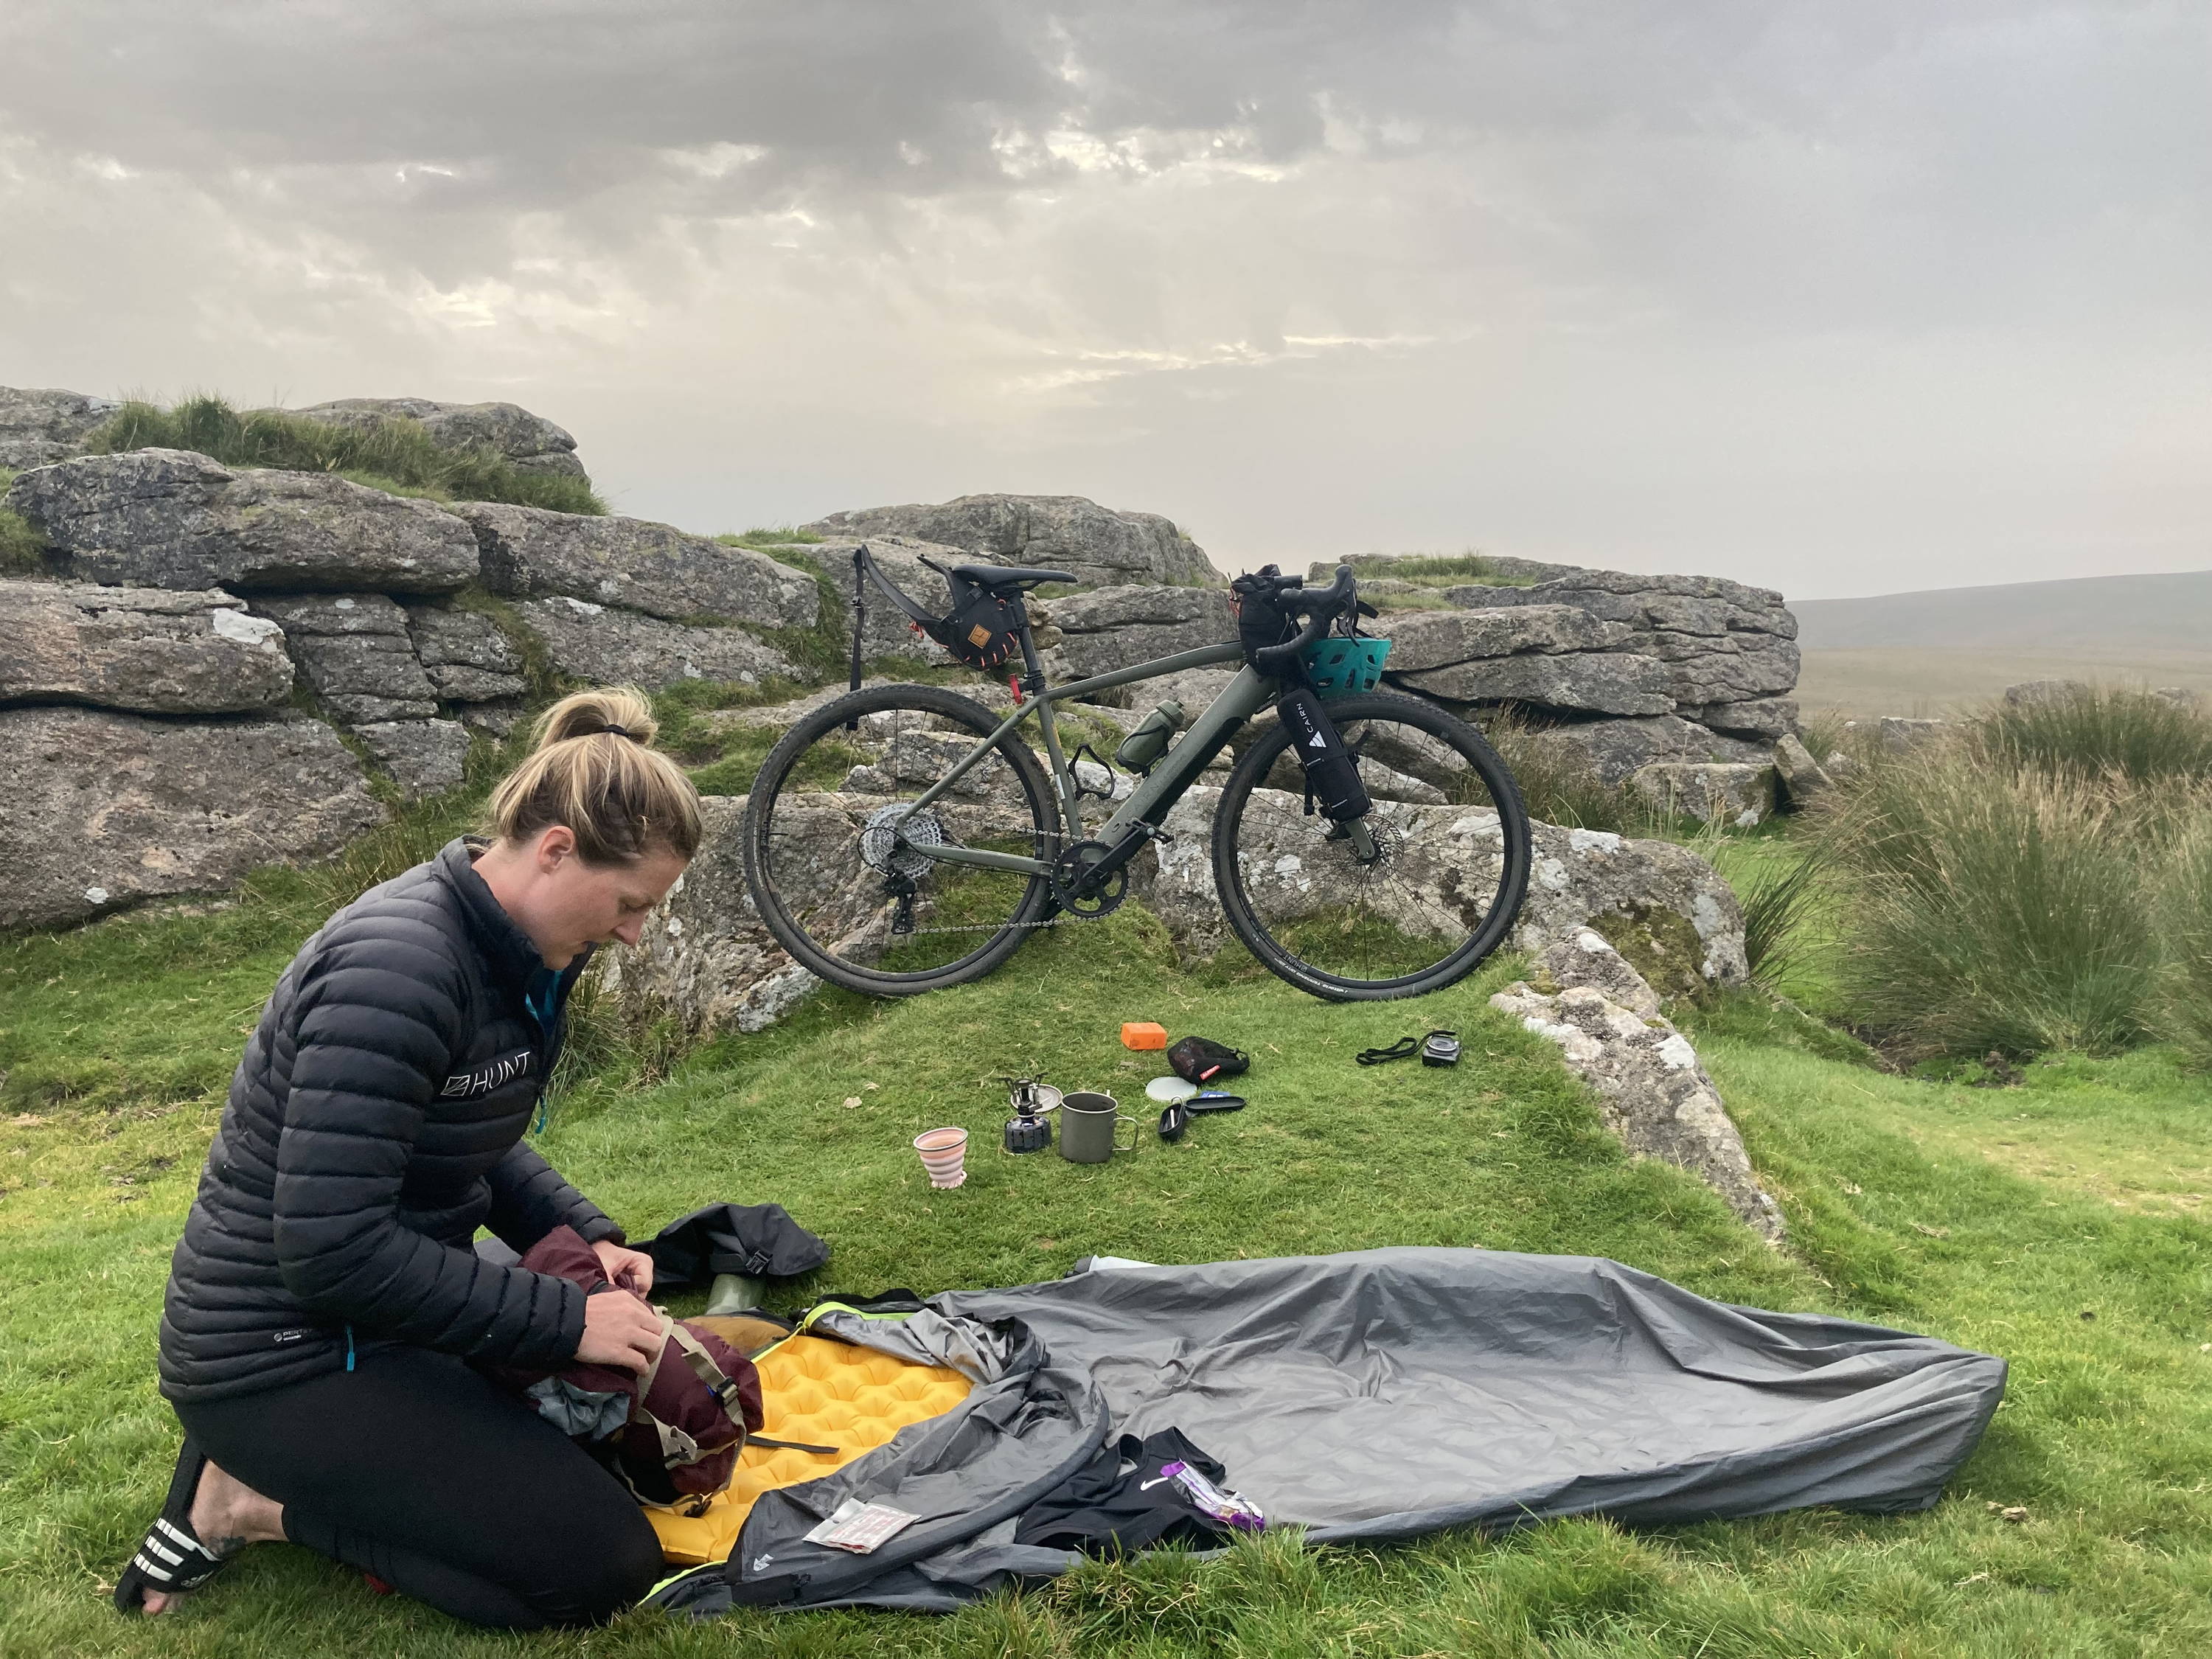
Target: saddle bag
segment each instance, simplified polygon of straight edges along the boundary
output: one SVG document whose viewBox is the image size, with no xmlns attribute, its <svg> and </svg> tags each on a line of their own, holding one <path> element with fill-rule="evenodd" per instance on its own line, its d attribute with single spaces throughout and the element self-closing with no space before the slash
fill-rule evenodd
<svg viewBox="0 0 2212 1659">
<path fill-rule="evenodd" d="M 957 660 L 979 671 L 994 671 L 1013 655 L 1018 646 L 1018 627 L 1022 619 L 1018 597 L 1011 603 L 994 591 L 947 572 L 942 572 L 948 585 L 950 603 L 947 616 L 935 623 L 924 623 L 924 630 Z"/>
<path fill-rule="evenodd" d="M 1372 804 L 1359 778 L 1356 763 L 1315 691 L 1302 685 L 1285 690 L 1277 702 L 1279 718 L 1300 762 L 1306 785 L 1305 810 L 1310 813 L 1317 806 L 1331 821 L 1340 823 L 1364 816 Z"/>
<path fill-rule="evenodd" d="M 850 688 L 859 690 L 863 680 L 866 586 L 872 584 L 907 617 L 912 628 L 944 647 L 958 662 L 981 672 L 996 671 L 1017 652 L 1025 616 L 1018 593 L 1007 597 L 956 574 L 925 556 L 920 562 L 945 578 L 948 590 L 947 615 L 937 617 L 890 580 L 874 562 L 865 542 L 854 550 L 854 628 L 850 668 Z"/>
</svg>

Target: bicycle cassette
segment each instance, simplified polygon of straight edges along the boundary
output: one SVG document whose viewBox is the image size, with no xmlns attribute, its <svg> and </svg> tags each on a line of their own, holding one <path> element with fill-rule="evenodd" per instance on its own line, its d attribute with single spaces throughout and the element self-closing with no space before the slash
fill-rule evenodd
<svg viewBox="0 0 2212 1659">
<path fill-rule="evenodd" d="M 946 837 L 933 811 L 910 812 L 903 805 L 895 804 L 880 809 L 868 817 L 860 835 L 860 854 L 868 866 L 886 876 L 915 879 L 929 872 L 934 861 L 921 848 L 946 845 Z"/>
</svg>

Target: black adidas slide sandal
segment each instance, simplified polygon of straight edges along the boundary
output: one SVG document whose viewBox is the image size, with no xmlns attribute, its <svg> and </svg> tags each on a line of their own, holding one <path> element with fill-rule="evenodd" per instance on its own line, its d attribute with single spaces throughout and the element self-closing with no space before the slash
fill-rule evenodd
<svg viewBox="0 0 2212 1659">
<path fill-rule="evenodd" d="M 113 1601 L 118 1612 L 133 1617 L 142 1614 L 147 1593 L 182 1594 L 202 1587 L 226 1561 L 208 1550 L 193 1532 L 189 1517 L 197 1489 L 209 1460 L 188 1435 L 180 1450 L 163 1508 L 118 1581 Z"/>
</svg>

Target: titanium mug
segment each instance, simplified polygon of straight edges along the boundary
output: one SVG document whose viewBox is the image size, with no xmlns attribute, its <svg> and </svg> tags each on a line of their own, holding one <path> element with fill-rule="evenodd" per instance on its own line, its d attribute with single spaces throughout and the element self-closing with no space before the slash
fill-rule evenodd
<svg viewBox="0 0 2212 1659">
<path fill-rule="evenodd" d="M 1060 1107 L 1060 1153 L 1066 1160 L 1084 1164 L 1104 1164 L 1119 1150 L 1135 1151 L 1139 1125 L 1136 1119 L 1118 1113 L 1118 1103 L 1109 1094 L 1080 1091 L 1066 1095 Z M 1117 1146 L 1115 1127 L 1119 1123 L 1128 1123 L 1132 1130 L 1131 1144 L 1126 1149 Z"/>
</svg>

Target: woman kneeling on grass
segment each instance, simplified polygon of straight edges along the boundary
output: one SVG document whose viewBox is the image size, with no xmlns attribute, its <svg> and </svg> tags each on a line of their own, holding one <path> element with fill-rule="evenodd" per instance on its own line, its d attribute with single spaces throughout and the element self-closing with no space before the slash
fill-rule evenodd
<svg viewBox="0 0 2212 1659">
<path fill-rule="evenodd" d="M 519 1252 L 564 1223 L 591 1243 L 613 1280 L 642 1294 L 651 1288 L 652 1261 L 521 1139 L 562 1043 L 564 1001 L 596 944 L 636 941 L 645 917 L 684 871 L 702 835 L 696 792 L 670 758 L 648 748 L 654 723 L 638 693 L 596 690 L 563 699 L 541 721 L 536 750 L 492 797 L 493 842 L 461 841 L 344 908 L 306 944 L 277 984 L 237 1071 L 173 1266 L 160 1334 L 160 1381 L 186 1432 L 167 1504 L 117 1586 L 118 1609 L 166 1613 L 246 1542 L 289 1539 L 355 1567 L 461 1620 L 508 1629 L 595 1624 L 640 1597 L 660 1575 L 657 1538 L 625 1487 L 520 1398 L 477 1373 L 474 1363 L 553 1370 L 580 1361 L 647 1370 L 661 1345 L 658 1322 L 635 1296 L 586 1294 L 568 1281 L 483 1261 L 471 1248 L 480 1223 Z"/>
</svg>

